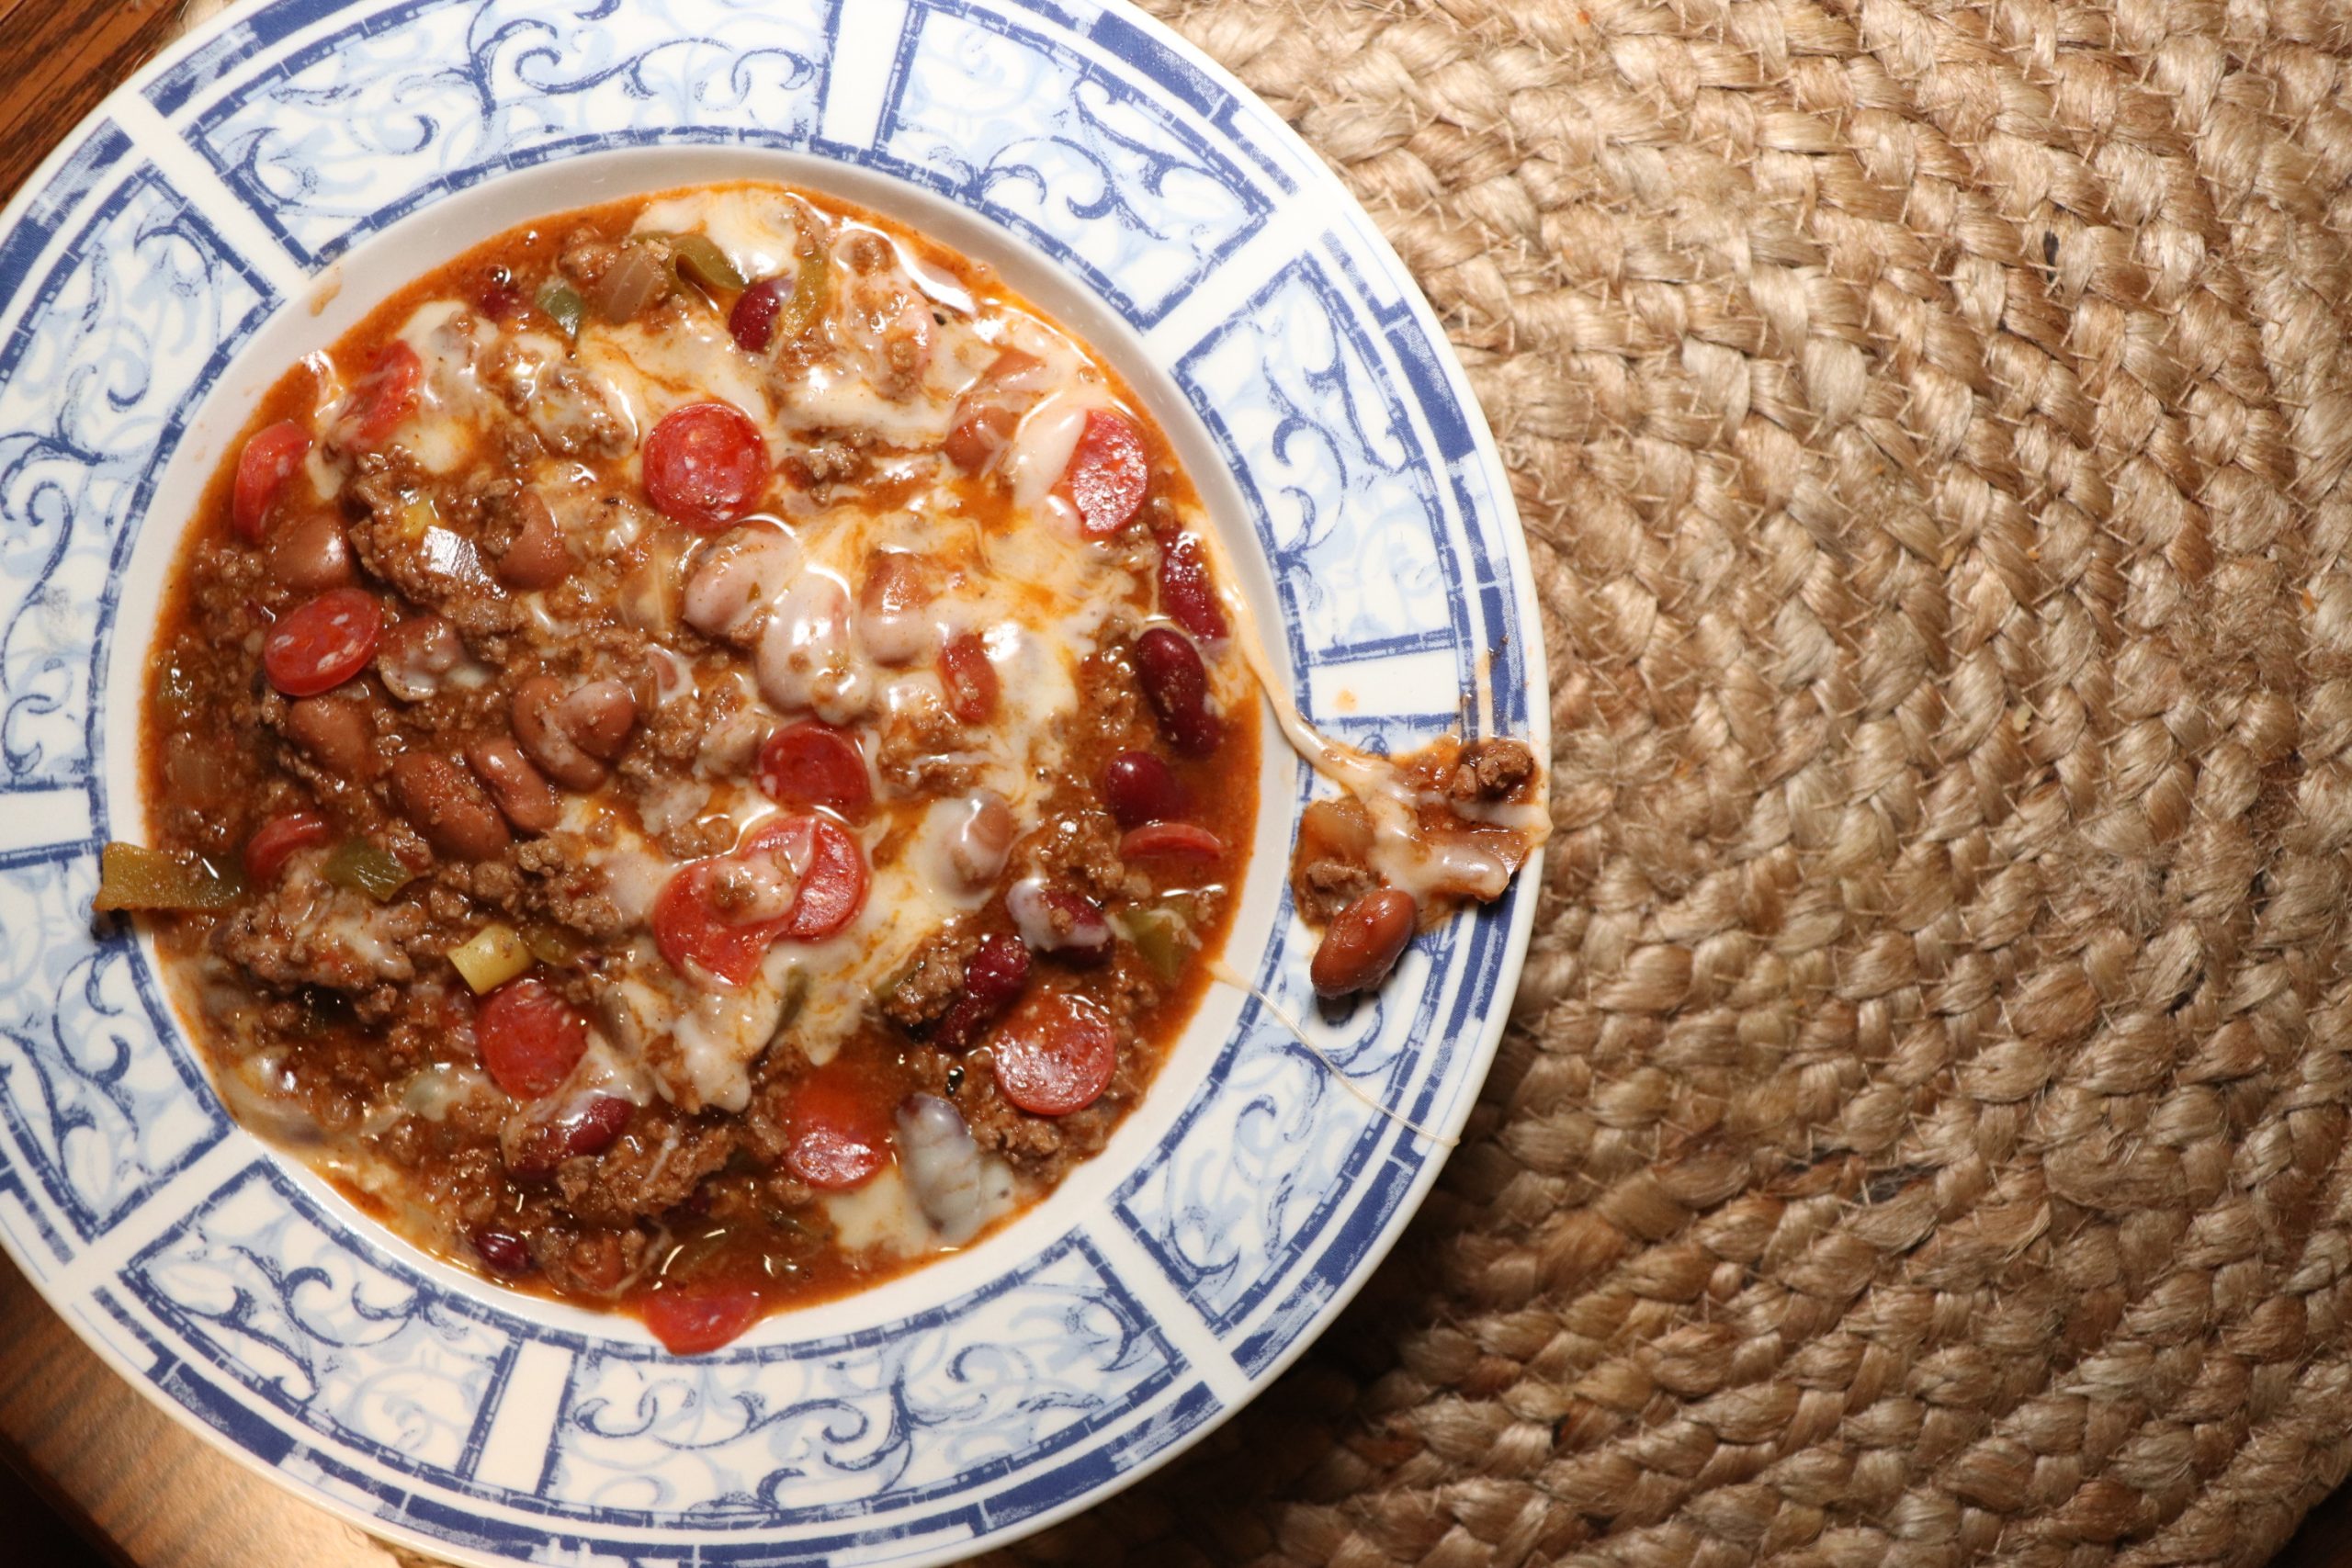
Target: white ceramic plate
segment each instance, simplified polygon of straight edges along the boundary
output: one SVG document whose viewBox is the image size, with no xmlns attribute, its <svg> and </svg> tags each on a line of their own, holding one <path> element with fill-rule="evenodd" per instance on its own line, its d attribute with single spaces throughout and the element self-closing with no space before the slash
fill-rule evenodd
<svg viewBox="0 0 2352 1568">
<path fill-rule="evenodd" d="M 1071 0 L 277 0 L 217 18 L 110 97 L 0 216 L 0 1237 L 63 1316 L 135 1384 L 242 1458 L 374 1531 L 466 1562 L 752 1563 L 941 1561 L 1044 1525 L 1161 1462 L 1244 1402 L 1302 1350 L 1386 1249 L 1434 1176 L 1459 1127 L 1496 1048 L 1533 910 L 1528 875 L 1499 904 L 1421 937 L 1379 997 L 1339 1017 L 1318 1014 L 1281 872 L 1309 776 L 1268 727 L 1260 834 L 1228 954 L 1266 998 L 1219 987 L 1114 1143 L 1044 1202 L 983 1244 L 856 1297 L 771 1318 L 718 1355 L 673 1359 L 634 1323 L 507 1293 L 410 1248 L 222 1113 L 141 941 L 90 926 L 97 844 L 140 834 L 135 712 L 164 569 L 199 489 L 264 386 L 411 276 L 526 216 L 697 180 L 763 175 L 830 189 L 909 220 L 984 259 L 1104 349 L 1150 405 L 1197 481 L 1295 699 L 1313 720 L 1366 746 L 1402 749 L 1458 725 L 1547 744 L 1534 600 L 1500 465 L 1458 368 L 1404 270 L 1329 173 L 1261 103 L 1138 13 Z"/>
</svg>

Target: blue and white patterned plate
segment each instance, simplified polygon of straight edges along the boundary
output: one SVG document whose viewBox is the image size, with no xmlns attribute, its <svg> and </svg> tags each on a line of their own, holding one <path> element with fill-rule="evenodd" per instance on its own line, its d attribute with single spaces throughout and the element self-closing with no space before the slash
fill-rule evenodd
<svg viewBox="0 0 2352 1568">
<path fill-rule="evenodd" d="M 1502 471 L 1458 367 L 1402 267 L 1323 166 L 1261 103 L 1136 12 L 1078 0 L 279 0 L 235 10 L 175 48 L 103 106 L 0 217 L 0 1237 L 53 1304 L 123 1375 L 242 1458 L 375 1531 L 467 1562 L 708 1563 L 938 1562 L 1051 1521 L 1168 1458 L 1237 1407 L 1300 1351 L 1379 1259 L 1432 1179 L 1496 1047 L 1533 911 L 1531 886 L 1422 938 L 1377 1000 L 1332 1019 L 1314 1008 L 1281 864 L 1310 778 L 1268 730 L 1261 828 L 1229 955 L 1264 995 L 1219 987 L 1114 1144 L 1044 1203 L 977 1247 L 855 1298 L 773 1318 L 720 1355 L 674 1360 L 632 1323 L 507 1294 L 410 1249 L 221 1112 L 141 942 L 90 927 L 97 843 L 139 833 L 135 705 L 173 540 L 256 391 L 409 276 L 528 214 L 703 179 L 758 175 L 808 182 L 896 213 L 979 256 L 1105 347 L 1170 432 L 1204 492 L 1295 700 L 1319 724 L 1373 747 L 1402 747 L 1458 724 L 1547 741 L 1534 600 Z"/>
</svg>

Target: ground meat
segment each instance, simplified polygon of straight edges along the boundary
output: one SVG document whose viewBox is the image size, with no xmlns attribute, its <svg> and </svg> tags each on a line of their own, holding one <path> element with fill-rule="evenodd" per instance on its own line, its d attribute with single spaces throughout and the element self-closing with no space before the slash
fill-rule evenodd
<svg viewBox="0 0 2352 1568">
<path fill-rule="evenodd" d="M 621 935 L 628 926 L 605 890 L 605 874 L 587 861 L 587 846 L 572 835 L 560 832 L 519 843 L 514 852 L 514 867 L 526 879 L 520 896 L 523 904 L 553 920 L 599 942 Z"/>
<path fill-rule="evenodd" d="M 861 430 L 826 432 L 821 438 L 784 457 L 779 467 L 786 480 L 821 503 L 831 502 L 840 490 L 856 487 L 866 479 L 872 461 L 868 449 L 877 439 L 872 433 Z M 779 389 L 788 398 L 788 386 Z"/>
<path fill-rule="evenodd" d="M 345 494 L 351 545 L 361 564 L 374 576 L 388 581 L 407 598 L 443 615 L 458 630 L 471 650 L 496 662 L 504 661 L 508 637 L 526 620 L 522 607 L 492 581 L 473 541 L 481 505 L 471 498 L 439 498 L 435 502 L 436 536 L 416 525 L 414 503 L 430 493 L 428 478 L 406 453 L 395 447 L 390 453 L 363 455 L 356 460 L 358 474 Z"/>
<path fill-rule="evenodd" d="M 965 964 L 978 944 L 979 933 L 952 927 L 937 934 L 919 951 L 910 968 L 894 983 L 878 993 L 877 1009 L 885 1019 L 913 1032 L 935 1022 L 962 989 Z"/>
<path fill-rule="evenodd" d="M 624 1225 L 639 1217 L 661 1214 L 684 1201 L 705 1178 L 725 1166 L 738 1141 L 736 1133 L 719 1127 L 673 1122 L 641 1130 L 633 1128 L 602 1155 L 571 1158 L 560 1167 L 555 1179 L 566 1203 L 582 1218 L 596 1224 Z"/>
<path fill-rule="evenodd" d="M 619 257 L 621 247 L 587 230 L 580 230 L 568 238 L 561 252 L 559 264 L 562 272 L 583 290 L 594 288 Z"/>
<path fill-rule="evenodd" d="M 876 746 L 875 762 L 885 780 L 910 794 L 955 795 L 969 789 L 977 776 L 975 765 L 956 757 L 967 745 L 962 726 L 936 701 L 907 705 L 891 715 Z"/>
<path fill-rule="evenodd" d="M 1112 819 L 1101 810 L 1081 807 L 1050 820 L 1016 845 L 1012 858 L 1021 875 L 1040 875 L 1053 885 L 1074 886 L 1100 905 L 1149 897 L 1149 880 L 1129 868 L 1117 853 L 1120 833 Z"/>
<path fill-rule="evenodd" d="M 427 925 L 427 910 L 410 901 L 379 906 L 364 896 L 334 887 L 318 876 L 312 864 L 292 863 L 280 882 L 221 920 L 212 937 L 215 950 L 266 985 L 282 989 L 311 986 L 362 994 L 382 981 L 406 982 L 414 978 L 415 969 L 404 944 Z"/>
<path fill-rule="evenodd" d="M 1368 868 L 1351 862 L 1334 859 L 1316 859 L 1297 866 L 1293 878 L 1293 893 L 1302 919 L 1316 927 L 1327 926 L 1339 911 L 1380 886 L 1378 879 Z"/>
<path fill-rule="evenodd" d="M 1466 802 L 1493 802 L 1509 798 L 1535 772 L 1535 761 L 1530 749 L 1521 741 L 1505 737 L 1474 742 L 1463 748 L 1446 789 L 1453 800 Z"/>
<path fill-rule="evenodd" d="M 632 1280 L 644 1266 L 650 1240 L 643 1232 L 633 1227 L 626 1230 L 593 1229 L 579 1232 L 566 1226 L 549 1225 L 531 1230 L 528 1239 L 533 1260 L 557 1290 L 592 1296 L 610 1296 Z"/>
</svg>

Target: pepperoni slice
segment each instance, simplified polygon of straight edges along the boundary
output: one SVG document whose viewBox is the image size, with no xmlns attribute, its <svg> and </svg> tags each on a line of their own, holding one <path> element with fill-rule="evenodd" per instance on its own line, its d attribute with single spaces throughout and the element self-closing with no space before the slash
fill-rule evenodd
<svg viewBox="0 0 2352 1568">
<path fill-rule="evenodd" d="M 714 907 L 710 891 L 721 865 L 717 859 L 692 863 L 674 874 L 656 901 L 651 922 L 658 948 L 673 967 L 691 976 L 702 971 L 728 986 L 740 986 L 751 979 L 779 933 L 781 921 L 775 919 L 730 923 Z"/>
<path fill-rule="evenodd" d="M 348 423 L 347 449 L 357 452 L 371 452 L 380 447 L 395 429 L 414 412 L 424 379 L 424 368 L 417 352 L 402 339 L 393 339 L 380 349 L 368 374 L 356 385 L 345 406 L 344 417 Z"/>
<path fill-rule="evenodd" d="M 283 695 L 299 698 L 315 695 L 336 687 L 368 667 L 384 624 L 380 603 L 360 589 L 346 586 L 322 593 L 279 618 L 270 628 L 264 641 L 262 662 L 267 680 Z"/>
<path fill-rule="evenodd" d="M 870 1103 L 845 1074 L 821 1068 L 795 1086 L 785 1121 L 792 1139 L 784 1161 L 795 1176 L 810 1186 L 835 1190 L 855 1188 L 873 1177 L 888 1160 L 890 1133 L 888 1111 Z"/>
<path fill-rule="evenodd" d="M 781 934 L 786 939 L 811 943 L 831 937 L 849 923 L 864 906 L 870 884 L 865 853 L 856 838 L 838 824 L 818 817 L 797 817 L 767 827 L 752 835 L 752 845 L 761 847 L 770 840 L 787 846 L 786 852 L 797 864 L 804 858 L 793 838 L 805 833 L 808 840 L 807 870 Z"/>
<path fill-rule="evenodd" d="M 273 882 L 288 859 L 299 850 L 327 841 L 334 835 L 330 824 L 316 812 L 300 809 L 272 818 L 254 832 L 244 848 L 243 861 L 248 881 L 256 886 Z"/>
<path fill-rule="evenodd" d="M 265 535 L 269 509 L 283 486 L 299 467 L 313 443 L 308 430 L 288 420 L 267 426 L 249 438 L 241 454 L 233 483 L 232 514 L 233 530 L 249 543 L 258 543 Z"/>
<path fill-rule="evenodd" d="M 1117 848 L 1122 860 L 1177 859 L 1212 861 L 1222 856 L 1226 849 L 1220 838 L 1207 829 L 1190 823 L 1161 821 L 1133 829 L 1123 835 Z"/>
<path fill-rule="evenodd" d="M 1124 529 L 1140 509 L 1148 489 L 1148 466 L 1140 430 L 1134 421 L 1113 410 L 1095 410 L 1089 414 L 1061 482 L 1080 516 L 1082 533 L 1091 538 L 1105 538 Z"/>
<path fill-rule="evenodd" d="M 865 759 L 855 741 L 838 728 L 813 719 L 790 724 L 771 736 L 760 751 L 757 772 L 759 786 L 772 800 L 792 808 L 826 807 L 854 822 L 864 820 L 872 804 L 872 787 Z"/>
<path fill-rule="evenodd" d="M 662 418 L 647 437 L 643 450 L 644 483 L 649 499 L 665 517 L 697 531 L 709 532 L 725 527 L 751 511 L 768 483 L 771 462 L 758 429 L 747 415 L 728 403 L 710 401 L 682 406 Z"/>
<path fill-rule="evenodd" d="M 483 999 L 476 1014 L 475 1032 L 482 1066 L 498 1087 L 517 1100 L 537 1100 L 553 1091 L 568 1077 L 586 1050 L 585 1023 L 566 999 L 536 977 L 524 976 L 497 988 Z"/>
<path fill-rule="evenodd" d="M 664 1285 L 642 1300 L 641 1310 L 648 1328 L 673 1354 L 699 1355 L 717 1349 L 737 1338 L 761 1316 L 762 1302 L 757 1293 L 748 1286 L 714 1284 Z"/>
<path fill-rule="evenodd" d="M 1042 991 L 1029 996 L 998 1031 L 991 1044 L 997 1085 L 1007 1100 L 1024 1111 L 1049 1116 L 1066 1115 L 1091 1106 L 1108 1089 L 1117 1066 L 1117 1036 L 1106 1009 L 1087 998 L 1067 991 Z"/>
<path fill-rule="evenodd" d="M 701 860 L 680 869 L 657 898 L 651 923 L 662 956 L 683 973 L 705 972 L 727 985 L 743 985 L 755 975 L 769 947 L 780 939 L 813 942 L 832 935 L 850 921 L 863 906 L 869 887 L 869 871 L 859 841 L 838 823 L 806 814 L 771 822 L 755 830 L 731 855 Z M 793 903 L 782 915 L 730 921 L 712 897 L 725 863 L 763 852 L 775 854 L 800 874 Z"/>
<path fill-rule="evenodd" d="M 979 636 L 967 631 L 951 639 L 941 651 L 941 674 L 950 713 L 967 724 L 984 724 L 993 716 L 1000 699 L 1001 682 Z"/>
</svg>

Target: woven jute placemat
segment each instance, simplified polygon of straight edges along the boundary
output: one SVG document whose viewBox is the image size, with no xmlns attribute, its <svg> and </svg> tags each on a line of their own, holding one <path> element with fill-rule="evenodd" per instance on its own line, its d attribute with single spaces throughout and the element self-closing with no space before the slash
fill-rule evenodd
<svg viewBox="0 0 2352 1568">
<path fill-rule="evenodd" d="M 1390 1264 L 1306 1360 L 1189 1458 L 1016 1555 L 1043 1562 L 1920 1564 L 2259 1562 L 2352 1461 L 2348 850 L 2352 850 L 2352 6 L 2312 4 L 1612 4 L 1605 0 L 1157 0 L 1150 7 L 1288 116 L 1348 180 L 1420 279 L 1464 355 L 1512 470 L 1532 547 L 1553 674 L 1556 834 L 1516 1021 L 1464 1142 Z"/>
</svg>

